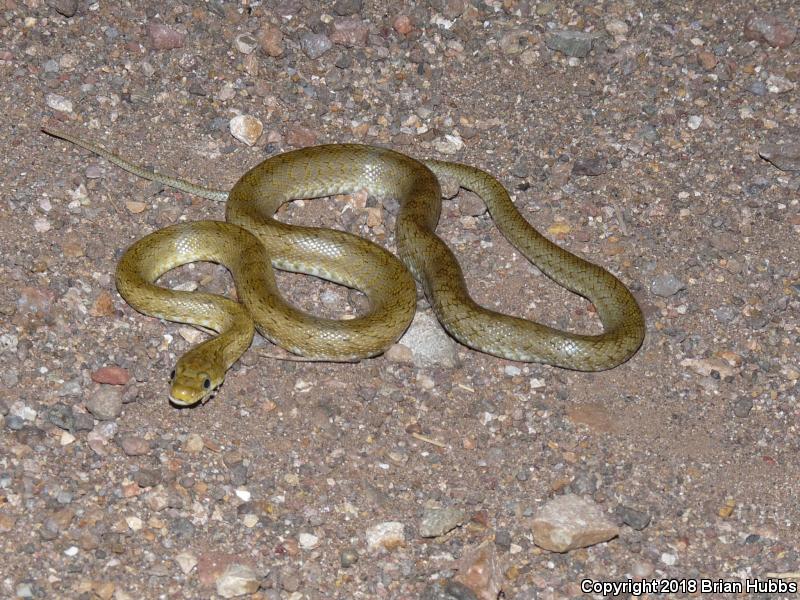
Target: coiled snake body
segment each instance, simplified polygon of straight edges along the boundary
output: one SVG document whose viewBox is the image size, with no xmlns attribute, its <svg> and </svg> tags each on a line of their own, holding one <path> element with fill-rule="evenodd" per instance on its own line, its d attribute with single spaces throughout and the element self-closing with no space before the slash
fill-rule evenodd
<svg viewBox="0 0 800 600">
<path fill-rule="evenodd" d="M 613 368 L 630 358 L 641 345 L 645 330 L 643 316 L 633 296 L 617 278 L 603 268 L 578 257 L 550 242 L 525 221 L 500 183 L 488 173 L 466 165 L 434 160 L 418 161 L 389 149 L 351 144 L 308 147 L 271 157 L 245 173 L 228 194 L 149 172 L 74 136 L 47 129 L 43 131 L 95 152 L 136 175 L 215 200 L 226 200 L 226 222 L 205 221 L 176 224 L 155 232 L 132 244 L 119 262 L 115 276 L 119 293 L 139 312 L 218 331 L 219 335 L 193 348 L 179 359 L 173 375 L 170 399 L 183 406 L 205 400 L 219 387 L 227 370 L 251 344 L 254 325 L 268 339 L 294 353 L 320 359 L 355 360 L 379 354 L 400 337 L 412 319 L 415 307 L 415 284 L 405 267 L 391 253 L 360 237 L 334 230 L 287 225 L 272 218 L 279 205 L 294 199 L 320 197 L 366 189 L 373 197 L 395 197 L 401 205 L 396 220 L 396 243 L 401 259 L 421 285 L 439 321 L 454 338 L 477 350 L 513 360 L 545 363 L 574 370 L 595 371 Z M 470 298 L 457 258 L 434 232 L 441 211 L 439 176 L 447 176 L 482 197 L 502 234 L 551 280 L 593 302 L 605 331 L 598 335 L 574 334 L 486 309 Z M 269 263 L 279 269 L 315 275 L 362 291 L 369 298 L 370 312 L 351 320 L 332 320 L 312 316 L 290 305 L 279 295 Z M 217 295 L 164 289 L 153 282 L 174 267 L 200 260 L 221 263 L 231 271 L 242 305 Z"/>
</svg>

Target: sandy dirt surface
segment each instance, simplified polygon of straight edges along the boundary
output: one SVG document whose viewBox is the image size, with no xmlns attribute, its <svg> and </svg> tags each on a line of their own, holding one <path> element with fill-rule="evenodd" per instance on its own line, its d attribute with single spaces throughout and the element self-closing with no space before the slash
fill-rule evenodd
<svg viewBox="0 0 800 600">
<path fill-rule="evenodd" d="M 788 1 L 666 2 L 546 2 L 507 0 L 184 1 L 0 0 L 0 143 L 0 365 L 0 596 L 7 598 L 258 598 L 525 599 L 582 597 L 581 580 L 657 580 L 670 598 L 700 580 L 798 582 L 800 567 L 798 352 L 800 341 L 800 53 L 798 5 Z M 269 358 L 281 352 L 261 339 L 230 372 L 218 396 L 202 407 L 182 411 L 167 403 L 168 376 L 177 358 L 203 336 L 191 328 L 143 316 L 127 306 L 114 289 L 114 265 L 130 242 L 178 220 L 223 219 L 223 205 L 140 180 L 92 154 L 39 132 L 44 123 L 81 135 L 137 162 L 217 188 L 229 189 L 241 174 L 273 153 L 317 143 L 357 141 L 480 166 L 500 178 L 527 219 L 557 243 L 615 273 L 634 291 L 646 315 L 648 334 L 639 354 L 618 369 L 591 374 L 505 361 L 442 340 L 421 297 L 415 338 L 380 357 L 357 364 L 302 363 Z M 510 248 L 473 196 L 463 191 L 445 203 L 438 232 L 458 255 L 475 298 L 488 306 L 575 331 L 599 331 L 591 306 L 554 285 Z M 395 207 L 355 196 L 293 203 L 280 218 L 349 230 L 392 248 Z M 344 316 L 358 312 L 362 297 L 298 274 L 279 277 L 285 296 L 316 314 Z M 235 293 L 225 268 L 205 264 L 181 268 L 163 279 L 168 285 Z M 244 142 L 231 134 L 231 121 L 241 114 L 259 121 L 264 132 Z M 553 553 L 547 540 L 562 533 L 575 548 Z M 790 591 L 763 587 L 760 598 L 792 597 Z"/>
</svg>

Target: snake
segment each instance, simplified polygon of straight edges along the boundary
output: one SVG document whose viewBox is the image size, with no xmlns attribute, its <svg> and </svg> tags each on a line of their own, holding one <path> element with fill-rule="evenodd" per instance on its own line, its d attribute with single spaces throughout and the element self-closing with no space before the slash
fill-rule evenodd
<svg viewBox="0 0 800 600">
<path fill-rule="evenodd" d="M 205 402 L 217 392 L 228 370 L 250 346 L 255 330 L 272 342 L 294 354 L 317 360 L 355 361 L 379 355 L 398 340 L 410 324 L 416 309 L 416 279 L 441 325 L 457 341 L 480 352 L 515 361 L 541 363 L 572 370 L 592 372 L 614 368 L 630 359 L 641 346 L 646 332 L 642 311 L 630 290 L 611 272 L 570 252 L 544 237 L 524 218 L 501 183 L 484 170 L 461 163 L 431 159 L 418 160 L 389 148 L 347 143 L 304 147 L 271 156 L 242 175 L 229 191 L 212 189 L 146 169 L 79 137 L 47 127 L 42 131 L 93 152 L 134 175 L 225 204 L 225 221 L 180 222 L 153 232 L 132 244 L 118 261 L 115 286 L 128 304 L 141 313 L 206 329 L 219 334 L 190 349 L 179 358 L 171 375 L 170 400 L 179 407 Z M 563 287 L 591 302 L 604 329 L 600 334 L 573 333 L 485 308 L 472 299 L 456 256 L 435 232 L 442 211 L 440 178 L 448 178 L 481 197 L 502 235 L 541 272 Z M 366 239 L 338 230 L 286 224 L 273 218 L 279 207 L 289 201 L 352 193 L 362 190 L 377 199 L 396 198 L 395 241 L 398 257 Z M 351 319 L 325 319 L 302 311 L 281 297 L 272 268 L 311 275 L 361 291 L 368 297 L 368 311 Z M 156 285 L 156 280 L 171 269 L 197 260 L 223 264 L 232 274 L 239 302 L 215 294 L 175 290 Z"/>
</svg>

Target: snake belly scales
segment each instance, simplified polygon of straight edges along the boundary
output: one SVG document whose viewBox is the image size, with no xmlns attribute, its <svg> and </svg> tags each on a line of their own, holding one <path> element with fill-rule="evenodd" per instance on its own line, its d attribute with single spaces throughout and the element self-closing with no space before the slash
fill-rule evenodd
<svg viewBox="0 0 800 600">
<path fill-rule="evenodd" d="M 153 173 L 77 137 L 44 127 L 43 132 L 76 144 L 138 176 L 212 200 L 226 201 L 226 222 L 208 220 L 175 224 L 149 234 L 129 247 L 117 265 L 116 285 L 123 298 L 138 312 L 215 331 L 219 334 L 191 349 L 178 360 L 172 376 L 170 399 L 179 406 L 205 402 L 221 384 L 226 372 L 250 346 L 256 328 L 268 340 L 295 354 L 314 359 L 350 361 L 378 355 L 399 339 L 410 323 L 416 307 L 415 279 L 419 281 L 438 319 L 453 338 L 474 349 L 514 361 L 537 362 L 580 371 L 598 371 L 612 368 L 628 360 L 639 349 L 645 334 L 644 316 L 632 294 L 614 275 L 550 242 L 528 223 L 517 210 L 504 187 L 492 175 L 472 166 L 436 160 L 417 160 L 389 149 L 355 144 L 337 144 L 308 147 L 273 156 L 247 171 L 229 192 L 208 189 L 183 180 Z M 599 335 L 574 334 L 484 308 L 471 299 L 456 257 L 435 233 L 441 209 L 439 177 L 449 177 L 481 197 L 502 234 L 536 267 L 561 286 L 591 301 L 605 330 Z M 396 245 L 402 263 L 388 251 L 358 236 L 335 230 L 289 225 L 272 218 L 280 205 L 289 201 L 355 192 L 363 189 L 376 198 L 393 197 L 400 203 L 396 219 Z M 369 300 L 369 312 L 349 320 L 326 319 L 307 314 L 285 301 L 278 291 L 270 264 L 277 269 L 312 275 L 362 291 Z M 154 284 L 168 270 L 197 260 L 223 264 L 233 275 L 240 303 L 213 294 L 172 290 Z"/>
</svg>

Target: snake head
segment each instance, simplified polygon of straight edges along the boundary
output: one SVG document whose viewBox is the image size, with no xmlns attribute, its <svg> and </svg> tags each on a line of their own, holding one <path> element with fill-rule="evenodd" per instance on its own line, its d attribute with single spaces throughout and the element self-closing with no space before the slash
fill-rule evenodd
<svg viewBox="0 0 800 600">
<path fill-rule="evenodd" d="M 206 402 L 215 396 L 224 379 L 224 372 L 205 365 L 198 368 L 184 360 L 180 360 L 171 374 L 171 387 L 169 395 L 170 401 L 175 405 L 184 407 Z"/>
</svg>

